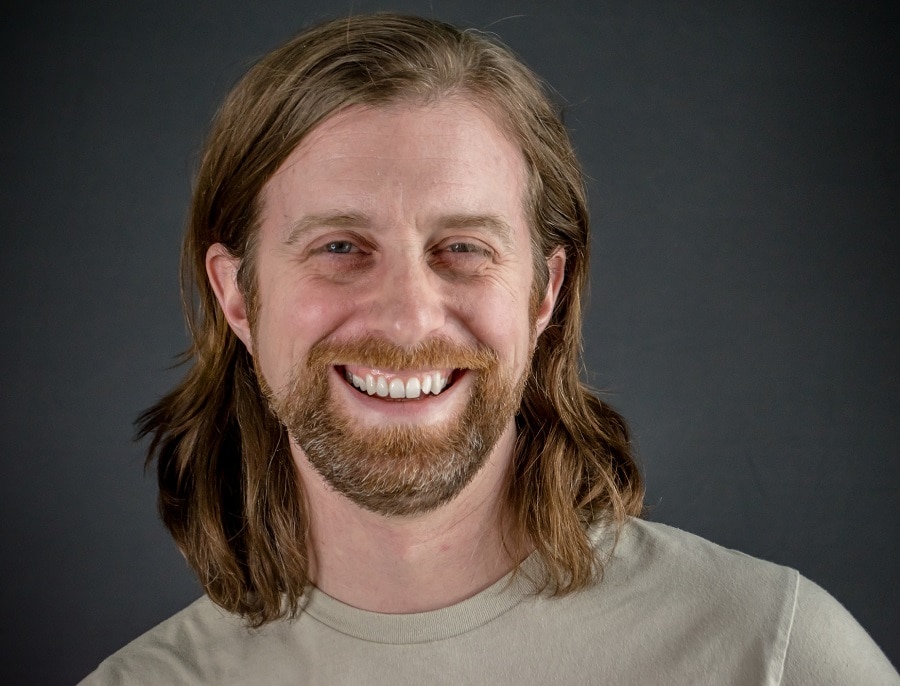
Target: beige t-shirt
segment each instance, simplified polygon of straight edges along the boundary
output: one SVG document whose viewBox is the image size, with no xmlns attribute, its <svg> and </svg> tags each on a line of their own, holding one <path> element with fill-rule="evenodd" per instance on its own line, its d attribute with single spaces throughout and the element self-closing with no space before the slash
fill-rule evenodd
<svg viewBox="0 0 900 686">
<path fill-rule="evenodd" d="M 204 597 L 115 653 L 81 683 L 86 686 L 117 684 L 253 684 L 601 684 L 630 685 L 679 684 L 900 685 L 900 677 L 873 641 L 837 601 L 793 570 L 752 558 L 667 526 L 634 519 L 627 524 L 601 581 L 585 591 L 561 597 L 534 593 L 528 574 L 536 575 L 540 562 L 533 556 L 522 565 L 525 573 L 506 578 L 464 602 L 436 611 L 404 615 L 377 614 L 352 608 L 314 589 L 298 619 L 274 622 L 254 631 Z M 604 535 L 600 528 L 594 533 L 602 546 Z"/>
</svg>

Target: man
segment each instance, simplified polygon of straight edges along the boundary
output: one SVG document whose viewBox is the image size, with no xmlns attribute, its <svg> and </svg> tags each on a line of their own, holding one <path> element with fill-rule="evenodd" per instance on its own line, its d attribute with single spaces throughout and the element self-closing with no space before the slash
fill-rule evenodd
<svg viewBox="0 0 900 686">
<path fill-rule="evenodd" d="M 193 366 L 180 386 L 141 417 L 158 469 L 162 518 L 207 591 L 203 598 L 105 661 L 84 683 L 485 683 L 744 684 L 900 683 L 898 675 L 868 636 L 831 597 L 793 571 L 754 560 L 675 530 L 641 521 L 643 487 L 622 419 L 578 382 L 582 298 L 587 272 L 588 227 L 581 175 L 568 136 L 535 77 L 505 50 L 481 35 L 419 18 L 378 15 L 337 21 L 313 28 L 261 60 L 234 89 L 216 119 L 199 171 L 184 254 Z"/>
</svg>

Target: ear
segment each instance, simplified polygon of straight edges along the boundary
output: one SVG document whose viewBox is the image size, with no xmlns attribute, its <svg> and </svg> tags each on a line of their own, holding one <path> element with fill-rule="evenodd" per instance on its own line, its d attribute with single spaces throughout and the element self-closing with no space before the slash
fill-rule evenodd
<svg viewBox="0 0 900 686">
<path fill-rule="evenodd" d="M 563 282 L 565 270 L 565 250 L 560 246 L 547 258 L 548 276 L 548 281 L 545 294 L 538 307 L 536 319 L 536 335 L 540 335 L 546 327 L 550 320 Z"/>
<path fill-rule="evenodd" d="M 225 317 L 230 327 L 246 346 L 252 354 L 252 342 L 251 329 L 245 299 L 237 283 L 238 270 L 240 266 L 240 260 L 236 258 L 219 242 L 210 246 L 207 252 L 205 262 L 206 270 L 209 281 Z"/>
</svg>

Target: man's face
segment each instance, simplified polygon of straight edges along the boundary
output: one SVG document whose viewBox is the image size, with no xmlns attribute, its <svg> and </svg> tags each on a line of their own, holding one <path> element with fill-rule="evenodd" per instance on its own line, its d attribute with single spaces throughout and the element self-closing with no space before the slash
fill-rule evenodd
<svg viewBox="0 0 900 686">
<path fill-rule="evenodd" d="M 363 507 L 386 514 L 411 514 L 432 509 L 456 496 L 475 476 L 503 434 L 510 438 L 535 338 L 548 322 L 563 267 L 559 255 L 551 265 L 551 284 L 543 298 L 532 298 L 532 256 L 525 210 L 526 171 L 522 155 L 483 111 L 463 100 L 447 99 L 429 107 L 403 104 L 377 108 L 350 107 L 316 127 L 262 189 L 258 244 L 255 249 L 256 315 L 251 323 L 234 298 L 221 298 L 228 320 L 250 349 L 273 408 L 289 430 L 295 459 L 309 461 L 330 486 Z"/>
</svg>

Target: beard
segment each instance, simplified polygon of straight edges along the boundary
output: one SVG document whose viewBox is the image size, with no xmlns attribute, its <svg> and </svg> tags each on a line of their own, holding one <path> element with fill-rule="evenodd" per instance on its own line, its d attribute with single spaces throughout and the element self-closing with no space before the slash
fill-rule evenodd
<svg viewBox="0 0 900 686">
<path fill-rule="evenodd" d="M 431 511 L 453 499 L 469 484 L 482 467 L 520 405 L 525 383 L 526 373 L 517 378 L 502 368 L 497 353 L 485 346 L 461 346 L 439 338 L 410 349 L 399 348 L 378 338 L 342 343 L 322 341 L 313 346 L 305 362 L 296 366 L 281 394 L 275 394 L 262 383 L 272 409 L 311 464 L 329 486 L 362 508 L 387 516 L 409 516 Z M 463 371 L 474 378 L 466 405 L 441 422 L 424 426 L 397 424 L 386 426 L 359 423 L 342 409 L 328 383 L 334 367 L 350 364 L 374 368 L 402 370 L 454 369 L 452 379 Z"/>
</svg>

